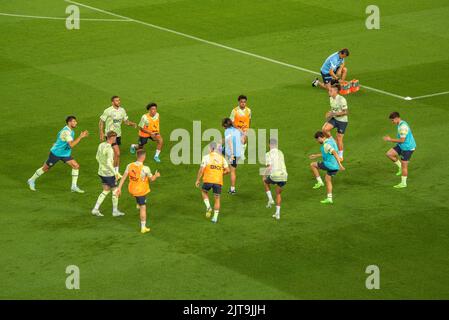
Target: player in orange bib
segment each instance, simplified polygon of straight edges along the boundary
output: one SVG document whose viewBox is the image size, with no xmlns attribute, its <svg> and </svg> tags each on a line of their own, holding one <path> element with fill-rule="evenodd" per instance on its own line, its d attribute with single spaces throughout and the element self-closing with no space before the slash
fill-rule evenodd
<svg viewBox="0 0 449 320">
<path fill-rule="evenodd" d="M 117 197 L 121 195 L 121 189 L 126 179 L 129 177 L 129 182 L 128 189 L 130 194 L 135 197 L 137 203 L 140 211 L 141 233 L 146 233 L 151 230 L 146 225 L 146 196 L 150 191 L 149 183 L 154 181 L 160 177 L 160 173 L 156 171 L 154 175 L 151 172 L 150 168 L 144 165 L 146 154 L 145 150 L 141 149 L 137 151 L 137 161 L 129 164 L 128 165 L 124 173 L 116 192 Z"/>
<path fill-rule="evenodd" d="M 160 133 L 160 119 L 159 114 L 157 111 L 157 104 L 153 102 L 148 104 L 146 108 L 149 112 L 142 116 L 140 121 L 138 125 L 139 129 L 139 137 L 138 144 L 131 144 L 130 151 L 133 155 L 137 149 L 142 149 L 149 139 L 157 143 L 154 159 L 157 163 L 161 162 L 159 156 L 162 149 L 163 143 L 163 139 Z"/>
<path fill-rule="evenodd" d="M 229 173 L 229 167 L 227 161 L 221 154 L 217 152 L 217 145 L 215 142 L 211 142 L 209 146 L 210 153 L 204 156 L 198 173 L 195 185 L 199 188 L 201 177 L 203 181 L 202 190 L 202 197 L 207 209 L 206 217 L 210 218 L 212 211 L 209 200 L 208 191 L 212 188 L 214 195 L 214 215 L 210 221 L 217 223 L 220 207 L 220 198 L 223 181 L 223 175 Z"/>
<path fill-rule="evenodd" d="M 232 121 L 234 127 L 239 129 L 242 133 L 243 139 L 243 147 L 242 158 L 244 161 L 245 155 L 247 144 L 247 132 L 250 127 L 252 114 L 250 109 L 247 105 L 247 97 L 244 95 L 240 95 L 238 98 L 238 106 L 233 109 L 229 117 Z"/>
</svg>

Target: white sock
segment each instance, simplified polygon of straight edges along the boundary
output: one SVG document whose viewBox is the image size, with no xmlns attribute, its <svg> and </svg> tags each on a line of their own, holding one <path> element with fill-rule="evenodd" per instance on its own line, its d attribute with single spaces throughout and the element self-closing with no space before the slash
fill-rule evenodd
<svg viewBox="0 0 449 320">
<path fill-rule="evenodd" d="M 343 158 L 343 150 L 339 150 L 338 153 L 341 158 Z"/>
<path fill-rule="evenodd" d="M 327 198 L 331 200 L 332 200 L 332 193 L 328 193 L 330 194 L 327 194 Z"/>
<path fill-rule="evenodd" d="M 407 176 L 401 176 L 401 183 L 403 184 L 407 184 Z"/>
<path fill-rule="evenodd" d="M 317 182 L 323 184 L 322 178 L 319 176 L 317 177 L 316 178 Z"/>
<path fill-rule="evenodd" d="M 118 210 L 118 203 L 119 199 L 116 195 L 114 191 L 112 194 L 112 198 L 113 212 L 117 212 Z"/>
<path fill-rule="evenodd" d="M 144 228 L 146 228 L 146 221 L 141 221 L 141 226 L 142 230 Z"/>
<path fill-rule="evenodd" d="M 211 209 L 210 204 L 210 203 L 209 199 L 205 199 L 203 200 L 206 206 L 206 209 L 209 210 Z"/>
<path fill-rule="evenodd" d="M 38 168 L 40 169 L 37 169 L 33 176 L 28 180 L 30 180 L 34 182 L 36 179 L 45 173 L 42 168 Z"/>
<path fill-rule="evenodd" d="M 156 149 L 155 153 L 155 157 L 158 157 L 160 154 L 161 150 Z"/>
<path fill-rule="evenodd" d="M 219 210 L 214 210 L 214 218 L 217 219 L 219 214 Z"/>
<path fill-rule="evenodd" d="M 272 196 L 271 191 L 266 191 L 266 192 L 268 199 L 270 202 L 274 200 L 273 199 Z"/>
<path fill-rule="evenodd" d="M 231 186 L 230 189 L 231 191 L 235 191 L 235 187 Z"/>
<path fill-rule="evenodd" d="M 138 144 L 132 144 L 131 147 L 134 148 L 138 148 Z"/>
<path fill-rule="evenodd" d="M 72 169 L 72 187 L 76 187 L 77 186 L 77 182 L 79 174 L 79 169 Z"/>
<path fill-rule="evenodd" d="M 97 201 L 94 208 L 95 210 L 99 210 L 100 207 L 102 203 L 109 193 L 110 192 L 109 190 L 107 191 L 104 190 L 98 197 Z"/>
<path fill-rule="evenodd" d="M 119 173 L 119 166 L 117 166 L 113 169 L 115 169 L 115 173 Z"/>
<path fill-rule="evenodd" d="M 400 160 L 398 160 L 394 163 L 401 169 L 402 167 L 402 165 Z"/>
<path fill-rule="evenodd" d="M 277 205 L 276 208 L 276 215 L 279 216 L 280 214 L 280 209 L 281 207 Z"/>
</svg>

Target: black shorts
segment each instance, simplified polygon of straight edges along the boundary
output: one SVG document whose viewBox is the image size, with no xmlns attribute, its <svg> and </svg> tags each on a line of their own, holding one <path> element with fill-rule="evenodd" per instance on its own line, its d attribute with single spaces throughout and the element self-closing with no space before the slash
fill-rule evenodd
<svg viewBox="0 0 449 320">
<path fill-rule="evenodd" d="M 415 150 L 402 150 L 399 145 L 396 145 L 393 149 L 401 156 L 401 160 L 406 161 L 410 161 L 411 158 L 414 151 Z"/>
<path fill-rule="evenodd" d="M 116 186 L 116 180 L 115 176 L 101 176 L 99 175 L 101 181 L 103 185 L 106 185 L 110 187 L 111 188 L 115 188 Z"/>
<path fill-rule="evenodd" d="M 208 192 L 211 188 L 212 189 L 214 194 L 216 195 L 220 195 L 222 190 L 222 186 L 218 184 L 208 183 L 203 183 L 202 187 L 202 191 L 203 190 Z"/>
<path fill-rule="evenodd" d="M 330 83 L 332 85 L 336 84 L 337 82 L 338 84 L 338 80 L 333 79 L 331 75 L 329 74 L 324 74 L 324 73 L 320 71 L 323 81 L 324 84 Z M 334 71 L 335 74 L 338 71 Z"/>
<path fill-rule="evenodd" d="M 240 157 L 234 157 L 234 161 L 233 159 L 231 162 L 230 157 L 226 156 L 226 159 L 231 166 L 235 168 L 237 168 L 238 162 Z"/>
<path fill-rule="evenodd" d="M 152 136 L 148 137 L 140 137 L 139 135 L 139 139 L 138 142 L 139 146 L 143 147 L 144 145 L 148 143 L 148 139 L 153 140 L 151 141 L 156 141 Z M 154 135 L 158 135 L 160 134 L 156 134 Z"/>
<path fill-rule="evenodd" d="M 59 157 L 55 155 L 51 152 L 49 154 L 48 160 L 47 158 L 46 164 L 50 167 L 54 166 L 57 162 L 61 160 L 62 161 L 65 163 L 68 161 L 72 160 L 74 159 L 70 156 L 66 157 Z"/>
<path fill-rule="evenodd" d="M 264 181 L 266 182 L 264 183 L 271 184 L 275 184 L 279 186 L 280 187 L 281 187 L 285 186 L 287 182 L 285 181 L 273 181 L 270 176 L 267 176 Z"/>
<path fill-rule="evenodd" d="M 348 122 L 344 122 L 336 120 L 335 118 L 331 118 L 327 123 L 331 124 L 334 128 L 336 128 L 338 133 L 343 134 L 344 134 L 348 125 Z"/>
<path fill-rule="evenodd" d="M 318 162 L 318 167 L 322 170 L 327 171 L 327 175 L 331 176 L 335 176 L 338 172 L 340 170 L 336 169 L 338 170 L 332 170 L 326 167 L 324 163 L 322 162 Z"/>
<path fill-rule="evenodd" d="M 113 146 L 117 145 L 120 146 L 121 144 L 121 137 L 116 136 L 118 137 L 116 137 L 116 142 L 111 145 Z"/>
<path fill-rule="evenodd" d="M 135 198 L 138 205 L 145 205 L 146 203 L 146 196 L 136 196 Z"/>
</svg>

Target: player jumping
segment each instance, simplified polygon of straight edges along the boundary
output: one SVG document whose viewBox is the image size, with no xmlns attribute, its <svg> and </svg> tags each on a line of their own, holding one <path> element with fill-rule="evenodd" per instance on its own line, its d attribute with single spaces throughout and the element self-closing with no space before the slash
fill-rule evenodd
<svg viewBox="0 0 449 320">
<path fill-rule="evenodd" d="M 247 97 L 244 95 L 240 95 L 238 98 L 238 106 L 233 109 L 229 118 L 233 121 L 233 126 L 241 131 L 243 136 L 243 148 L 241 157 L 244 161 L 245 156 L 245 152 L 247 147 L 247 132 L 250 127 L 252 114 L 250 109 L 247 105 Z"/>
<path fill-rule="evenodd" d="M 288 176 L 285 164 L 283 152 L 278 149 L 278 143 L 276 139 L 270 139 L 269 145 L 270 151 L 266 153 L 266 166 L 265 174 L 263 178 L 263 181 L 268 200 L 267 208 L 269 208 L 275 203 L 273 199 L 271 194 L 270 185 L 275 184 L 276 186 L 276 211 L 273 217 L 278 220 L 280 219 L 281 197 L 282 188 L 284 187 L 287 182 L 287 178 Z"/>
<path fill-rule="evenodd" d="M 314 136 L 316 140 L 321 146 L 321 154 L 313 154 L 308 157 L 312 160 L 321 157 L 323 158 L 323 162 L 313 162 L 309 165 L 317 181 L 313 188 L 317 189 L 325 185 L 324 184 L 319 173 L 319 169 L 326 171 L 325 179 L 326 183 L 327 191 L 327 198 L 320 203 L 327 204 L 333 204 L 332 191 L 332 177 L 336 175 L 340 169 L 345 170 L 341 162 L 341 160 L 337 152 L 337 146 L 335 141 L 332 137 L 328 138 L 326 136 L 322 131 L 317 131 Z"/>
<path fill-rule="evenodd" d="M 77 139 L 75 139 L 75 129 L 77 125 L 77 120 L 75 116 L 68 116 L 66 119 L 66 126 L 58 132 L 56 141 L 50 150 L 49 158 L 48 159 L 41 168 L 37 169 L 34 175 L 27 181 L 30 189 L 36 192 L 35 181 L 55 165 L 60 160 L 72 167 L 72 179 L 71 192 L 84 193 L 77 185 L 80 167 L 76 160 L 73 159 L 71 155 L 73 148 L 84 138 L 88 136 L 88 131 L 82 131 Z"/>
<path fill-rule="evenodd" d="M 159 157 L 163 144 L 163 139 L 160 133 L 160 119 L 159 114 L 157 111 L 157 104 L 152 102 L 153 103 L 148 104 L 146 108 L 149 112 L 142 116 L 140 121 L 138 125 L 139 129 L 139 139 L 138 144 L 131 144 L 130 151 L 133 155 L 137 149 L 142 149 L 149 139 L 157 142 L 156 151 L 155 150 L 154 160 L 158 163 L 161 161 Z"/>
<path fill-rule="evenodd" d="M 347 71 L 348 71 L 345 65 L 345 58 L 349 56 L 349 49 L 345 48 L 339 51 L 334 53 L 327 58 L 323 64 L 320 71 L 323 81 L 321 83 L 317 77 L 312 83 L 312 87 L 320 87 L 324 89 L 328 90 L 330 86 L 346 79 Z"/>
<path fill-rule="evenodd" d="M 393 124 L 397 125 L 397 139 L 394 139 L 387 135 L 382 139 L 389 142 L 397 143 L 397 145 L 389 150 L 385 155 L 391 160 L 398 166 L 399 170 L 397 173 L 398 176 L 401 175 L 401 182 L 393 187 L 396 188 L 403 188 L 407 187 L 408 168 L 408 164 L 414 151 L 416 147 L 416 143 L 413 135 L 408 123 L 401 119 L 399 112 L 392 112 L 389 116 L 389 118 Z"/>
<path fill-rule="evenodd" d="M 206 206 L 206 217 L 210 218 L 212 211 L 209 200 L 208 191 L 212 188 L 214 195 L 214 214 L 211 220 L 213 223 L 217 223 L 220 207 L 220 198 L 223 182 L 223 175 L 229 173 L 229 167 L 227 161 L 221 154 L 217 152 L 217 145 L 215 142 L 211 142 L 209 146 L 210 153 L 204 156 L 198 173 L 195 185 L 199 188 L 201 177 L 203 181 L 202 189 L 201 191 L 203 200 Z"/>
</svg>

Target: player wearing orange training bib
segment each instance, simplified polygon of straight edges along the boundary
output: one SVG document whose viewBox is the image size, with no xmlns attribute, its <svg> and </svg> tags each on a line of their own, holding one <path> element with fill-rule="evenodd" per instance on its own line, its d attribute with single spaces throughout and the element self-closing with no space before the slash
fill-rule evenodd
<svg viewBox="0 0 449 320">
<path fill-rule="evenodd" d="M 242 159 L 244 159 L 244 155 L 246 150 L 247 144 L 247 132 L 250 127 L 252 114 L 250 109 L 247 105 L 247 97 L 244 95 L 240 95 L 238 98 L 238 106 L 233 109 L 229 117 L 232 121 L 234 127 L 238 129 L 242 132 L 243 140 L 243 148 Z"/>
<path fill-rule="evenodd" d="M 203 181 L 202 190 L 202 197 L 207 209 L 206 217 L 210 218 L 212 211 L 210 204 L 208 193 L 211 188 L 214 194 L 214 215 L 211 220 L 213 223 L 217 223 L 220 207 L 220 198 L 223 181 L 223 175 L 229 173 L 229 167 L 227 161 L 221 154 L 217 152 L 217 145 L 215 142 L 211 142 L 209 146 L 210 153 L 204 156 L 198 173 L 195 185 L 199 188 L 201 177 Z"/>
</svg>

